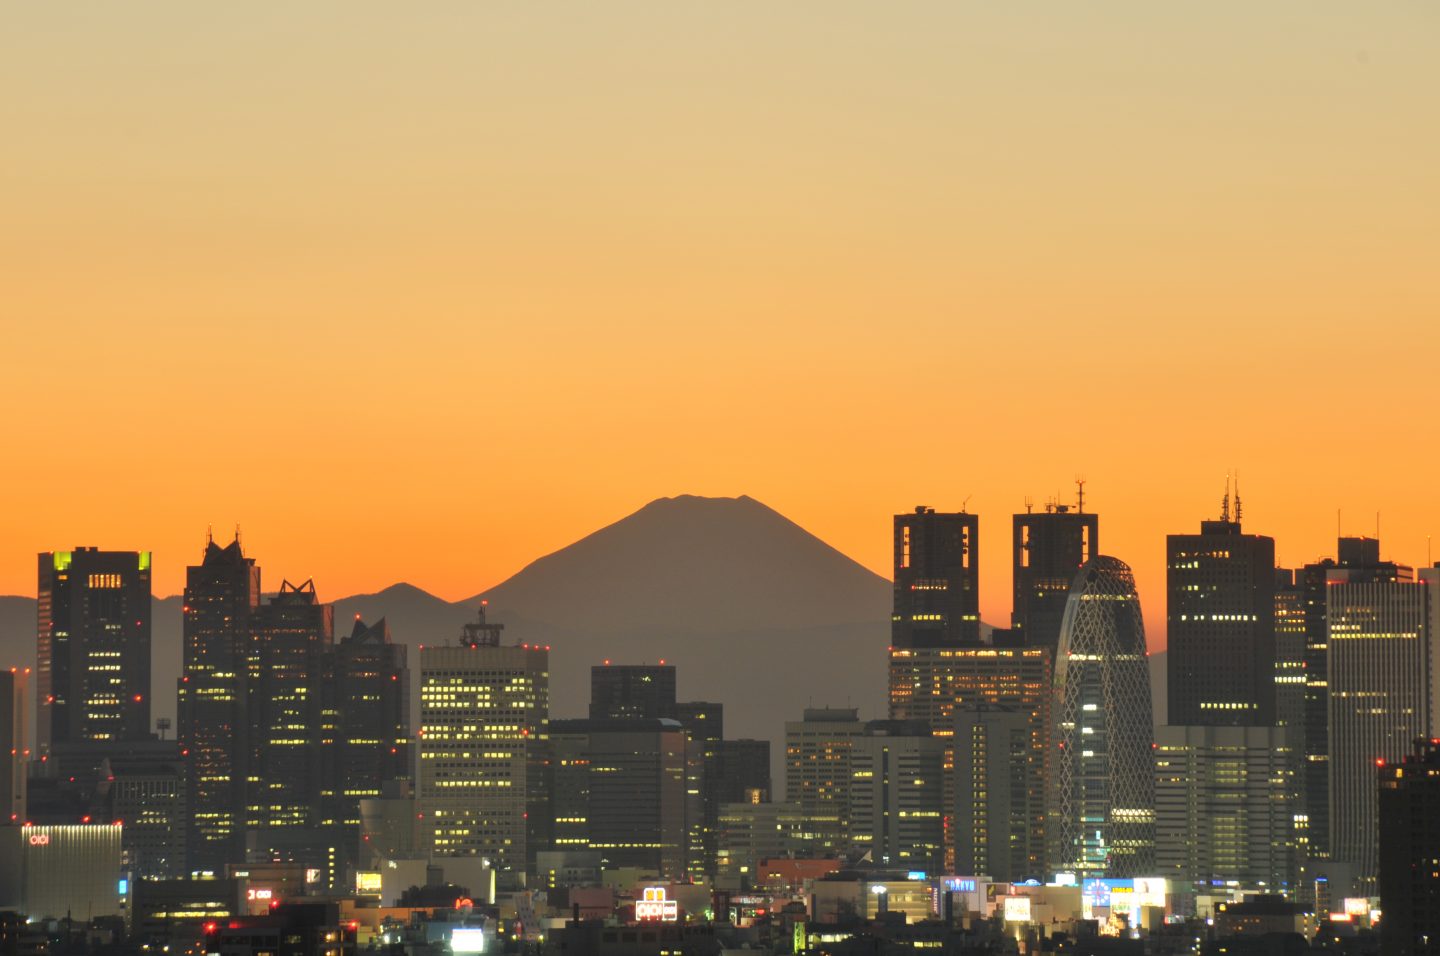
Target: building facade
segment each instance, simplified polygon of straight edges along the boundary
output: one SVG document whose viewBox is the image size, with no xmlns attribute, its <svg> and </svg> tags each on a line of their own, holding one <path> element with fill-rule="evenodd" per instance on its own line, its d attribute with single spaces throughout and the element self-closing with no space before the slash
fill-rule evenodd
<svg viewBox="0 0 1440 956">
<path fill-rule="evenodd" d="M 945 864 L 946 768 L 948 740 L 931 735 L 929 725 L 916 721 L 872 721 L 865 724 L 864 733 L 854 739 L 849 751 L 850 779 L 846 814 L 847 842 L 852 853 L 867 853 L 876 866 L 927 872 L 943 872 Z"/>
<path fill-rule="evenodd" d="M 981 638 L 978 604 L 978 516 L 966 513 L 939 513 L 921 505 L 913 513 L 894 516 L 894 590 L 891 645 L 895 647 L 932 647 L 977 644 Z"/>
<path fill-rule="evenodd" d="M 977 702 L 955 710 L 951 776 L 953 800 L 953 859 L 944 872 L 986 874 L 998 882 L 1018 882 L 1044 876 L 1044 839 L 1045 799 L 1043 770 L 1044 750 L 1036 748 L 1035 708 Z"/>
<path fill-rule="evenodd" d="M 546 773 L 549 720 L 549 649 L 535 645 L 500 645 L 498 625 L 486 623 L 482 608 L 478 624 L 468 626 L 458 646 L 424 646 L 421 650 L 421 717 L 417 805 L 423 821 L 422 843 L 433 856 L 479 856 L 491 859 L 498 870 L 524 874 L 546 817 Z"/>
<path fill-rule="evenodd" d="M 1146 644 L 1139 600 L 1130 568 L 1116 558 L 1100 555 L 1084 565 L 1072 583 L 1060 635 L 1056 661 L 1047 808 L 1047 831 L 1052 869 L 1077 873 L 1078 878 L 1144 876 L 1153 870 L 1155 840 L 1153 726 Z"/>
<path fill-rule="evenodd" d="M 53 744 L 144 739 L 150 735 L 151 684 L 151 552 L 101 551 L 93 547 L 40 554 L 38 562 L 36 691 L 38 707 L 37 743 L 41 757 L 48 754 Z"/>
<path fill-rule="evenodd" d="M 676 668 L 672 665 L 639 665 L 607 664 L 591 668 L 591 697 L 589 714 L 592 719 L 677 719 L 676 683 Z"/>
<path fill-rule="evenodd" d="M 26 801 L 30 751 L 28 729 L 30 668 L 11 667 L 7 670 L 0 670 L 0 826 L 26 821 Z"/>
<path fill-rule="evenodd" d="M 251 623 L 261 599 L 261 571 L 253 559 L 245 557 L 238 536 L 224 548 L 208 540 L 200 564 L 188 567 L 182 609 L 182 673 L 177 690 L 177 727 L 179 743 L 186 756 L 187 847 L 189 872 L 223 873 L 225 863 L 243 860 L 249 773 L 250 740 L 248 708 Z"/>
<path fill-rule="evenodd" d="M 1057 645 L 1070 586 L 1079 568 L 1099 553 L 1098 515 L 1051 502 L 1044 511 L 1013 515 L 1012 522 L 1012 569 L 1013 597 L 1011 626 L 1027 645 L 1047 648 L 1053 654 Z"/>
<path fill-rule="evenodd" d="M 1293 777 L 1296 767 L 1287 729 L 1278 727 L 1162 726 L 1156 729 L 1155 827 L 1157 872 L 1177 883 L 1237 881 L 1244 887 L 1265 886 L 1279 891 L 1295 881 L 1293 819 L 1296 799 Z"/>
<path fill-rule="evenodd" d="M 1268 726 L 1276 723 L 1275 562 L 1274 539 L 1264 536 L 1243 534 L 1238 516 L 1230 521 L 1228 491 L 1222 520 L 1202 522 L 1200 534 L 1176 534 L 1167 536 L 1168 723 L 1186 726 Z"/>
<path fill-rule="evenodd" d="M 1423 569 L 1417 576 L 1409 568 L 1394 565 L 1330 570 L 1327 582 L 1328 655 L 1330 752 L 1330 850 L 1333 859 L 1351 864 L 1361 887 L 1373 887 L 1379 868 L 1379 823 L 1375 777 L 1377 761 L 1398 761 L 1406 755 L 1414 738 L 1433 735 L 1437 708 L 1436 640 L 1440 629 L 1440 568 Z"/>
<path fill-rule="evenodd" d="M 1379 768 L 1379 891 L 1383 920 L 1380 951 L 1387 956 L 1434 952 L 1440 940 L 1440 841 L 1440 741 L 1420 737 L 1403 760 L 1387 762 Z"/>
<path fill-rule="evenodd" d="M 847 844 L 846 816 L 850 803 L 850 752 L 864 732 L 864 725 L 854 708 L 805 708 L 802 721 L 786 722 L 786 802 L 798 806 L 817 852 L 837 852 Z"/>
</svg>

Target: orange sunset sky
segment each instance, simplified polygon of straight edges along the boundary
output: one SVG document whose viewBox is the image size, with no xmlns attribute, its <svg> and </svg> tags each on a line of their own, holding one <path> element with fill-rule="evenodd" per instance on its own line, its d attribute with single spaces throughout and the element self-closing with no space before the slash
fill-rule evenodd
<svg viewBox="0 0 1440 956">
<path fill-rule="evenodd" d="M 1248 530 L 1273 534 L 1285 564 L 1331 552 L 1339 508 L 1346 533 L 1373 533 L 1378 510 L 1385 556 L 1418 565 L 1440 523 L 1437 363 L 1440 348 L 1440 7 L 1422 2 L 1124 3 L 466 3 L 12 4 L 0 16 L 0 593 L 34 594 L 34 552 L 82 544 L 154 550 L 157 593 L 176 592 L 206 533 L 240 524 L 270 583 L 313 575 L 328 598 L 407 580 L 450 599 L 469 595 L 660 495 L 753 495 L 880 573 L 889 574 L 889 515 L 920 503 L 981 513 L 983 614 L 997 624 L 1009 617 L 1009 514 L 1087 481 L 1106 551 L 1135 565 L 1155 644 L 1163 628 L 1163 538 L 1217 512 L 1227 468 L 1240 469 Z"/>
</svg>

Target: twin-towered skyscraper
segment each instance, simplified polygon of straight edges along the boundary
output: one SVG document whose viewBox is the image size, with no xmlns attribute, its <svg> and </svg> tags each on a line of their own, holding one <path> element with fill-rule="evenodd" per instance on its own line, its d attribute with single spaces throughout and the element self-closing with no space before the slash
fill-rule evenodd
<svg viewBox="0 0 1440 956">
<path fill-rule="evenodd" d="M 1082 876 L 1128 876 L 1147 872 L 1154 859 L 1152 721 L 1144 633 L 1133 578 L 1124 562 L 1099 554 L 1099 516 L 1052 503 L 1045 511 L 1012 516 L 1014 602 L 1010 627 L 983 634 L 979 616 L 978 516 L 967 513 L 940 514 L 923 507 L 894 518 L 895 575 L 889 684 L 891 718 L 926 721 L 935 735 L 951 739 L 957 773 L 947 860 L 960 872 L 986 873 L 998 879 L 1021 880 L 1061 867 Z"/>
</svg>

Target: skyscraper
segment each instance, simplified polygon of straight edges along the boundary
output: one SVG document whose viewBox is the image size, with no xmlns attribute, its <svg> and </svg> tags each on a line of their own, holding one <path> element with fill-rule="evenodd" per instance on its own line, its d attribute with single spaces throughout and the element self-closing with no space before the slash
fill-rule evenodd
<svg viewBox="0 0 1440 956">
<path fill-rule="evenodd" d="M 1049 856 L 1053 869 L 1075 872 L 1079 877 L 1129 877 L 1149 873 L 1154 862 L 1154 764 L 1151 702 L 1146 643 L 1138 595 L 1130 568 L 1116 558 L 1100 555 L 1085 564 L 1072 582 L 1061 629 L 1056 664 L 1049 800 L 1047 804 L 1047 833 L 1053 847 Z"/>
<path fill-rule="evenodd" d="M 1238 880 L 1241 886 L 1265 885 L 1277 889 L 1294 883 L 1292 819 L 1296 799 L 1293 777 L 1296 767 L 1286 729 L 1277 727 L 1163 726 L 1156 730 L 1156 871 L 1180 883 Z"/>
<path fill-rule="evenodd" d="M 1305 603 L 1303 582 L 1297 582 L 1295 570 L 1276 568 L 1274 609 L 1276 650 L 1275 672 L 1276 698 L 1276 725 L 1285 727 L 1294 750 L 1302 762 L 1304 753 L 1304 730 L 1306 677 L 1305 672 Z"/>
<path fill-rule="evenodd" d="M 1026 644 L 1047 648 L 1053 653 L 1057 644 L 1070 586 L 1079 568 L 1099 553 L 1098 514 L 1083 512 L 1083 501 L 1075 509 L 1052 502 L 1042 511 L 1014 515 L 1012 526 L 1012 565 L 1013 599 L 1011 625 Z"/>
<path fill-rule="evenodd" d="M 565 808 L 556 821 L 556 834 L 566 833 L 564 849 L 585 848 L 599 851 L 607 867 L 638 867 L 668 879 L 680 880 L 699 876 L 704 868 L 692 840 L 693 825 L 703 812 L 700 795 L 687 793 L 687 765 L 700 751 L 675 720 L 640 718 L 601 719 L 556 722 L 558 755 L 563 754 L 568 767 L 557 767 L 556 806 Z"/>
<path fill-rule="evenodd" d="M 954 717 L 952 787 L 955 803 L 953 813 L 953 861 L 950 872 L 985 874 L 1000 882 L 1016 882 L 1043 876 L 1044 858 L 1043 831 L 1045 804 L 1042 751 L 1036 748 L 1035 709 L 1003 704 L 978 703 L 957 707 Z"/>
<path fill-rule="evenodd" d="M 252 619 L 261 599 L 261 573 L 254 560 L 245 557 L 238 537 L 223 548 L 208 539 L 200 565 L 188 567 L 183 607 L 182 674 L 178 686 L 177 730 L 186 770 L 188 871 L 224 872 L 224 863 L 243 861 L 250 749 L 247 657 L 250 652 Z"/>
<path fill-rule="evenodd" d="M 802 721 L 786 722 L 786 801 L 798 808 L 817 849 L 835 851 L 846 844 L 845 817 L 849 807 L 850 768 L 849 755 L 856 741 L 864 732 L 864 725 L 854 708 L 805 708 Z"/>
<path fill-rule="evenodd" d="M 1306 565 L 1296 576 L 1296 583 L 1303 595 L 1305 627 L 1304 671 L 1306 676 L 1304 734 L 1305 759 L 1302 786 L 1305 830 L 1311 859 L 1325 859 L 1331 857 L 1331 776 L 1328 596 L 1328 578 L 1331 571 L 1337 569 L 1363 569 L 1380 578 L 1399 573 L 1399 565 L 1380 561 L 1379 540 L 1365 537 L 1340 537 L 1337 543 L 1337 559 L 1328 558 Z"/>
<path fill-rule="evenodd" d="M 944 862 L 946 740 L 931 735 L 927 724 L 913 721 L 870 721 L 862 734 L 854 738 L 849 749 L 849 790 L 845 816 L 848 844 L 853 852 L 868 851 L 874 864 L 924 872 L 943 872 Z"/>
<path fill-rule="evenodd" d="M 115 552 L 81 548 L 38 555 L 37 652 L 38 745 L 41 755 L 47 754 L 53 744 L 146 739 L 150 735 L 151 599 L 151 557 L 149 552 Z"/>
<path fill-rule="evenodd" d="M 1379 891 L 1383 920 L 1380 952 L 1386 956 L 1433 953 L 1440 942 L 1440 869 L 1435 862 L 1440 859 L 1440 740 L 1414 740 L 1413 750 L 1400 761 L 1387 762 L 1379 768 Z"/>
<path fill-rule="evenodd" d="M 409 678 L 406 644 L 394 642 L 385 618 L 369 626 L 356 616 L 351 633 L 334 646 L 334 702 L 339 712 L 336 765 L 339 776 L 338 793 L 341 823 L 354 837 L 348 841 L 353 847 L 358 839 L 360 823 L 360 800 L 380 798 L 385 782 L 410 779 L 412 774 L 409 729 Z"/>
<path fill-rule="evenodd" d="M 313 580 L 296 585 L 284 580 L 278 593 L 253 611 L 248 703 L 250 748 L 248 814 L 250 826 L 261 830 L 294 827 L 312 828 L 335 823 L 336 747 L 339 717 L 328 692 L 330 657 L 333 646 L 333 606 L 319 603 Z"/>
<path fill-rule="evenodd" d="M 1200 534 L 1176 534 L 1167 536 L 1168 723 L 1187 726 L 1269 726 L 1275 724 L 1275 546 L 1272 537 L 1242 534 L 1237 492 L 1235 518 L 1231 521 L 1228 485 L 1220 520 L 1202 522 Z"/>
<path fill-rule="evenodd" d="M 1368 567 L 1343 567 L 1329 571 L 1327 585 L 1328 657 L 1330 736 L 1330 845 L 1332 858 L 1353 865 L 1357 881 L 1373 886 L 1379 867 L 1377 839 L 1379 830 L 1375 768 L 1378 761 L 1399 761 L 1414 738 L 1436 733 L 1437 691 L 1436 661 L 1440 656 L 1440 568 L 1422 569 L 1417 577 L 1409 567 L 1377 564 Z"/>
<path fill-rule="evenodd" d="M 549 716 L 548 648 L 537 645 L 501 645 L 499 624 L 488 623 L 483 605 L 477 621 L 467 625 L 457 646 L 421 646 L 421 713 L 418 806 L 424 815 L 424 844 L 436 856 L 479 856 L 491 859 L 498 870 L 525 873 L 547 818 L 545 785 Z"/>
<path fill-rule="evenodd" d="M 1027 724 L 1025 755 L 1011 768 L 1022 777 L 1024 798 L 1010 803 L 1010 794 L 994 788 L 974 790 L 974 779 L 956 774 L 956 804 L 970 801 L 957 810 L 967 823 L 957 819 L 951 829 L 952 843 L 947 849 L 957 864 L 974 852 L 975 828 L 1012 811 L 1018 814 L 1004 832 L 990 832 L 982 842 L 988 846 L 1005 845 L 1007 867 L 1034 876 L 1045 869 L 1045 753 L 1051 730 L 1049 723 L 1052 687 L 1051 652 L 1050 648 L 1001 644 L 945 648 L 892 648 L 890 652 L 890 719 L 926 721 L 935 735 L 953 740 L 955 767 L 967 764 L 982 771 L 988 758 L 960 751 L 976 744 L 969 736 L 962 740 L 956 721 L 963 712 L 977 707 L 1010 708 Z M 993 859 L 991 869 L 966 871 L 995 875 L 1002 863 Z M 961 826 L 973 827 L 969 834 L 961 834 Z M 974 800 L 987 804 L 977 811 Z"/>
<path fill-rule="evenodd" d="M 691 833 L 690 859 L 702 864 L 705 872 L 714 873 L 718 819 L 724 778 L 723 757 L 723 705 L 718 702 L 691 701 L 676 703 L 677 721 L 685 731 L 691 746 L 687 748 L 687 793 L 699 797 L 702 810 L 699 820 L 686 821 Z"/>
<path fill-rule="evenodd" d="M 676 668 L 662 663 L 655 665 L 606 664 L 591 668 L 591 686 L 590 717 L 594 719 L 623 719 L 628 718 L 677 719 L 676 684 Z"/>
<path fill-rule="evenodd" d="M 0 670 L 0 826 L 12 823 L 22 823 L 26 818 L 26 791 L 29 757 L 28 726 L 28 693 L 30 669 L 12 667 L 7 670 Z"/>
<path fill-rule="evenodd" d="M 980 642 L 980 623 L 978 607 L 978 516 L 966 513 L 938 513 L 921 505 L 913 513 L 894 516 L 894 593 L 891 645 L 903 648 L 972 645 Z"/>
</svg>

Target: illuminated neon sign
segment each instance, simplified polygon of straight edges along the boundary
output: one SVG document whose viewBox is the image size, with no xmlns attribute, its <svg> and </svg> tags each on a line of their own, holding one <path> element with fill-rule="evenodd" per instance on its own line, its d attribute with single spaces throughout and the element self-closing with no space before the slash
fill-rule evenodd
<svg viewBox="0 0 1440 956">
<path fill-rule="evenodd" d="M 44 846 L 49 844 L 51 839 L 49 834 L 33 834 L 29 836 L 29 844 L 33 846 Z"/>
<path fill-rule="evenodd" d="M 665 889 L 661 887 L 646 887 L 643 892 L 643 898 L 635 902 L 635 918 L 639 921 L 653 921 L 674 922 L 678 921 L 678 902 L 667 898 Z"/>
</svg>

